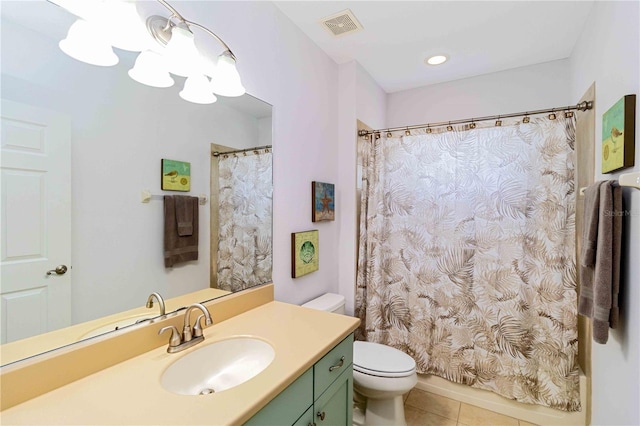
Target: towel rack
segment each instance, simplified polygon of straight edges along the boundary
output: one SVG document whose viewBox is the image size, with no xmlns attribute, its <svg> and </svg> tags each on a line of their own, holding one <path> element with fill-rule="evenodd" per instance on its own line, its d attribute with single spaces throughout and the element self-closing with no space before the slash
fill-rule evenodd
<svg viewBox="0 0 640 426">
<path fill-rule="evenodd" d="M 160 195 L 153 194 L 148 190 L 142 190 L 141 193 L 141 203 L 148 203 L 152 200 L 162 200 L 164 199 L 164 195 L 160 194 Z M 197 197 L 199 198 L 199 203 L 200 205 L 204 205 L 206 204 L 208 199 L 206 194 L 201 194 Z"/>
<path fill-rule="evenodd" d="M 618 180 L 618 184 L 623 187 L 632 187 L 640 189 L 640 172 L 633 172 L 620 175 Z M 583 197 L 586 187 L 581 187 L 579 190 L 579 194 Z"/>
</svg>

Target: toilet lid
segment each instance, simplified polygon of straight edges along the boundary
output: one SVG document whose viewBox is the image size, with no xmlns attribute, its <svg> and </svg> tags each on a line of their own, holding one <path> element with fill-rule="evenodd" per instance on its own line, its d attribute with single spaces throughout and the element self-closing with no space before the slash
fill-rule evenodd
<svg viewBox="0 0 640 426">
<path fill-rule="evenodd" d="M 357 341 L 354 343 L 353 366 L 354 370 L 366 374 L 383 377 L 403 377 L 408 376 L 414 373 L 416 365 L 414 359 L 408 355 L 395 348 L 377 343 Z"/>
</svg>

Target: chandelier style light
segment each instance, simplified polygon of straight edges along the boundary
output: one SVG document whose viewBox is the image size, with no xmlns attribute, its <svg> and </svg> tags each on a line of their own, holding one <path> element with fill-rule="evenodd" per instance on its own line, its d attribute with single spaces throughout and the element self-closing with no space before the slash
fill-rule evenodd
<svg viewBox="0 0 640 426">
<path fill-rule="evenodd" d="M 186 77 L 183 88 L 179 93 L 180 97 L 188 101 L 201 104 L 209 104 L 216 101 L 216 94 L 228 97 L 242 96 L 245 92 L 236 65 L 236 58 L 227 44 L 215 34 L 204 26 L 187 20 L 164 0 L 155 0 L 171 12 L 169 18 L 153 15 L 146 19 L 146 25 L 138 14 L 135 0 L 48 0 L 78 17 L 68 30 L 67 37 L 59 43 L 61 50 L 73 58 L 92 65 L 111 66 L 118 63 L 119 59 L 112 47 L 124 50 L 141 52 L 136 59 L 134 66 L 127 74 L 134 80 L 149 86 L 162 88 L 171 87 L 175 82 L 173 76 Z M 196 47 L 192 27 L 197 27 L 214 38 L 225 48 L 215 61 L 206 57 Z"/>
</svg>

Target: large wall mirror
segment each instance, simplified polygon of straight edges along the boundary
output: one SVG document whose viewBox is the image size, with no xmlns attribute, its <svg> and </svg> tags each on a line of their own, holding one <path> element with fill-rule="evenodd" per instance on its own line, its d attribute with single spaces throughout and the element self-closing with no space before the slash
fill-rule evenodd
<svg viewBox="0 0 640 426">
<path fill-rule="evenodd" d="M 159 293 L 167 302 L 167 313 L 197 301 L 202 301 L 271 281 L 272 183 L 271 105 L 247 94 L 237 98 L 219 97 L 215 104 L 201 105 L 186 102 L 178 96 L 181 84 L 162 89 L 141 85 L 126 75 L 135 60 L 135 52 L 116 51 L 121 61 L 114 67 L 98 67 L 76 61 L 61 52 L 58 44 L 75 18 L 57 6 L 44 1 L 3 1 L 1 11 L 2 185 L 2 276 L 0 309 L 2 365 L 131 324 L 146 325 L 159 315 L 157 299 L 152 309 L 145 307 L 149 295 Z M 198 195 L 204 194 L 207 202 L 199 206 L 198 260 L 165 268 L 163 252 L 164 212 L 163 195 Z M 161 162 L 162 158 L 191 163 L 191 187 L 188 193 L 161 191 Z M 143 190 L 153 194 L 149 202 L 142 202 Z M 69 267 L 64 275 L 55 270 L 60 264 Z"/>
</svg>

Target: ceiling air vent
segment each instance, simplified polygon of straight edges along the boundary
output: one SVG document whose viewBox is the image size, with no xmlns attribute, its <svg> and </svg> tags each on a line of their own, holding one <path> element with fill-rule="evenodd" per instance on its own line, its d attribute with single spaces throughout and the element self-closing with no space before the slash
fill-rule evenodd
<svg viewBox="0 0 640 426">
<path fill-rule="evenodd" d="M 349 9 L 345 10 L 321 20 L 322 26 L 335 36 L 340 36 L 362 30 L 363 28 L 357 19 Z"/>
</svg>

